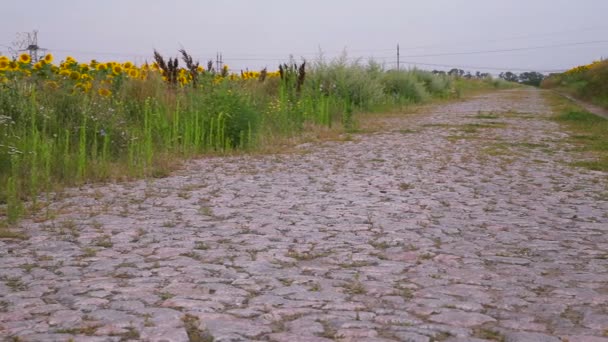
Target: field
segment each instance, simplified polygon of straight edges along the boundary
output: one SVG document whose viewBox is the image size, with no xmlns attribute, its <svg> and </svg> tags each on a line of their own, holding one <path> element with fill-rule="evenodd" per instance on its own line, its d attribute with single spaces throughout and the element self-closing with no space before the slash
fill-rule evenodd
<svg viewBox="0 0 608 342">
<path fill-rule="evenodd" d="M 505 86 L 500 82 L 492 80 L 461 80 L 418 70 L 397 71 L 387 70 L 377 63 L 348 62 L 346 58 L 311 64 L 291 62 L 273 70 L 230 72 L 228 65 L 214 71 L 211 63 L 204 68 L 182 49 L 180 58 L 165 58 L 155 52 L 153 63 L 137 65 L 131 62 L 80 62 L 71 57 L 56 63 L 51 53 L 35 63 L 26 53 L 14 60 L 0 55 L 0 209 L 0 217 L 6 216 L 6 222 L 14 222 L 24 214 L 40 211 L 49 198 L 41 198 L 40 194 L 50 194 L 67 185 L 77 185 L 90 182 L 150 176 L 164 177 L 185 158 L 203 155 L 261 151 L 276 149 L 302 139 L 310 139 L 320 135 L 334 135 L 356 129 L 358 113 L 390 110 L 435 99 L 455 98 L 466 92 Z"/>
</svg>

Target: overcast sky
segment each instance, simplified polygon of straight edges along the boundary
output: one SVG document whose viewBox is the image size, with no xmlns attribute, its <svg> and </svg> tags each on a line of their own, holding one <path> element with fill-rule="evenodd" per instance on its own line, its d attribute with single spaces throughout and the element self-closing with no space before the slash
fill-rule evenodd
<svg viewBox="0 0 608 342">
<path fill-rule="evenodd" d="M 417 65 L 424 69 L 459 67 L 465 69 L 498 72 L 504 70 L 532 70 L 547 71 L 565 69 L 608 56 L 608 0 L 386 0 L 365 1 L 359 0 L 219 0 L 215 1 L 193 0 L 162 1 L 158 0 L 109 0 L 99 1 L 77 0 L 31 0 L 27 2 L 5 1 L 0 16 L 0 51 L 7 54 L 7 45 L 14 41 L 17 32 L 39 30 L 39 45 L 50 50 L 58 59 L 70 54 L 80 60 L 132 60 L 140 63 L 150 57 L 154 48 L 167 55 L 175 55 L 181 46 L 202 61 L 215 58 L 217 51 L 222 52 L 224 61 L 233 69 L 268 67 L 274 70 L 278 62 L 291 55 L 313 59 L 322 51 L 329 59 L 346 50 L 349 57 L 373 58 L 391 68 L 396 65 L 396 45 L 400 44 L 402 61 L 405 67 Z M 483 52 L 509 49 L 520 49 L 515 51 Z"/>
</svg>

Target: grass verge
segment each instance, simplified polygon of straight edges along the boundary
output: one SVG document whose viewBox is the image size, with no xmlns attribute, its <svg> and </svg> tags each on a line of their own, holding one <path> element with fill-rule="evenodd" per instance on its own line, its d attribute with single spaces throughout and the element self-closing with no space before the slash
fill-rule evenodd
<svg viewBox="0 0 608 342">
<path fill-rule="evenodd" d="M 550 94 L 549 100 L 554 109 L 555 114 L 552 119 L 565 127 L 570 134 L 568 142 L 576 146 L 576 151 L 582 154 L 590 153 L 594 158 L 590 160 L 575 161 L 572 165 L 598 171 L 608 171 L 608 120 L 587 111 L 570 101 L 555 94 Z"/>
</svg>

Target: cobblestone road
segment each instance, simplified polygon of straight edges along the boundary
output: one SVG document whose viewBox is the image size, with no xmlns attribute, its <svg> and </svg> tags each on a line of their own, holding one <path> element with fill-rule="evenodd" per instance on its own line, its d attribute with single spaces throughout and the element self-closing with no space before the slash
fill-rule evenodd
<svg viewBox="0 0 608 342">
<path fill-rule="evenodd" d="M 567 135 L 548 119 L 550 112 L 539 90 L 512 90 L 478 96 L 469 100 L 427 109 L 426 113 L 383 119 L 389 129 L 378 133 L 353 135 L 352 141 L 300 145 L 297 153 L 267 156 L 247 156 L 205 159 L 192 162 L 169 178 L 75 189 L 53 204 L 54 219 L 40 222 L 26 221 L 21 224 L 29 240 L 0 240 L 0 337 L 20 341 L 117 341 L 130 339 L 152 341 L 236 341 L 486 341 L 608 341 L 608 183 L 606 174 L 573 168 L 567 162 L 589 157 L 577 154 L 562 139 Z"/>
</svg>

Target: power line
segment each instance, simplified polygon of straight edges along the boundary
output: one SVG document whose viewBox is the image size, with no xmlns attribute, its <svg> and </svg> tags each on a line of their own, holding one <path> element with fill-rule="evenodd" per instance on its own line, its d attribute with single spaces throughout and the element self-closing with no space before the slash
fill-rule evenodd
<svg viewBox="0 0 608 342">
<path fill-rule="evenodd" d="M 504 71 L 522 71 L 520 72 L 534 71 L 546 73 L 558 72 L 562 72 L 567 69 L 542 70 L 537 70 L 533 68 L 532 69 L 516 68 L 495 67 L 481 66 L 461 65 L 445 64 L 427 63 L 412 61 L 403 61 L 399 64 L 408 64 L 429 66 L 451 68 L 457 68 L 473 70 L 481 70 Z"/>
<path fill-rule="evenodd" d="M 402 57 L 429 57 L 444 56 L 467 55 L 490 53 L 509 52 L 541 49 L 558 47 L 577 46 L 584 45 L 599 44 L 608 43 L 608 40 L 599 40 L 595 41 L 580 42 L 559 44 L 538 46 L 504 49 L 489 50 L 471 51 L 463 52 L 443 53 L 431 54 L 409 55 Z"/>
<path fill-rule="evenodd" d="M 410 50 L 436 47 L 455 46 L 469 44 L 490 43 L 494 43 L 522 39 L 526 38 L 541 37 L 557 35 L 561 35 L 565 33 L 583 32 L 587 31 L 598 30 L 608 30 L 608 26 L 597 26 L 591 27 L 577 29 L 557 31 L 534 34 L 521 35 L 502 38 L 498 39 L 484 40 L 458 42 L 454 42 L 450 44 L 435 44 L 423 45 L 412 47 L 407 47 L 404 49 Z"/>
</svg>

